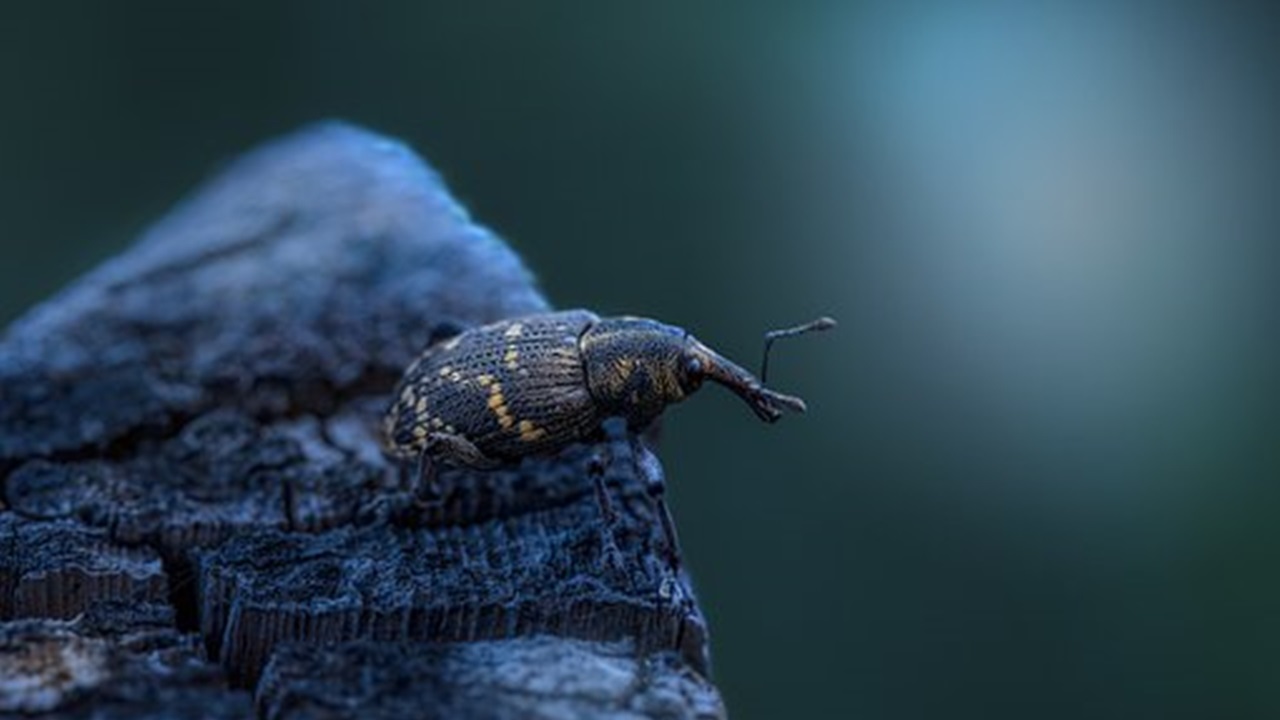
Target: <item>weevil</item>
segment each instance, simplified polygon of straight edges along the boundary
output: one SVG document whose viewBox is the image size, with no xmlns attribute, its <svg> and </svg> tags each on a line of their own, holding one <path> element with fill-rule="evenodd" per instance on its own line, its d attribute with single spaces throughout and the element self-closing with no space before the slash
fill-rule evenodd
<svg viewBox="0 0 1280 720">
<path fill-rule="evenodd" d="M 607 418 L 622 418 L 633 432 L 647 428 L 671 404 L 682 401 L 709 379 L 726 387 L 742 398 L 762 421 L 773 423 L 786 411 L 803 412 L 807 407 L 802 399 L 764 387 L 770 344 L 778 338 L 835 326 L 830 318 L 767 334 L 761 379 L 709 348 L 685 330 L 650 319 L 630 316 L 602 318 L 587 310 L 570 310 L 520 317 L 470 329 L 429 346 L 408 369 L 394 392 L 394 401 L 384 419 L 384 439 L 389 453 L 405 461 L 417 460 L 419 479 L 432 478 L 437 461 L 484 470 L 534 455 L 555 453 L 571 444 L 593 438 Z"/>
</svg>

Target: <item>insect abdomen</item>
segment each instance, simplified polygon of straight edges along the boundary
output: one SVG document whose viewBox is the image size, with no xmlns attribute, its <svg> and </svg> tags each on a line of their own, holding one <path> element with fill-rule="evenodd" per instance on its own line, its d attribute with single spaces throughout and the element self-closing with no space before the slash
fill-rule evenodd
<svg viewBox="0 0 1280 720">
<path fill-rule="evenodd" d="M 403 379 L 397 390 L 397 401 L 388 416 L 387 435 L 397 455 L 410 456 L 419 453 L 433 431 L 461 435 L 490 457 L 510 459 L 559 447 L 581 438 L 599 423 L 588 391 L 578 348 L 578 337 L 598 317 L 581 310 L 546 314 L 504 321 L 472 330 L 429 348 Z"/>
</svg>

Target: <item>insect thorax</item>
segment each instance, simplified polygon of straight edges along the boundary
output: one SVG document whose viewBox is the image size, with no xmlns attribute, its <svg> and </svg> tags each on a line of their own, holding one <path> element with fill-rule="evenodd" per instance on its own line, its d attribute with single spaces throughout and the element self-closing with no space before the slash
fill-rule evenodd
<svg viewBox="0 0 1280 720">
<path fill-rule="evenodd" d="M 652 423 L 669 404 L 682 400 L 685 395 L 680 383 L 679 368 L 687 334 L 681 329 L 644 318 L 621 317 L 604 319 L 590 327 L 582 336 L 581 347 L 588 387 L 601 417 L 623 416 L 633 429 L 641 429 Z"/>
</svg>

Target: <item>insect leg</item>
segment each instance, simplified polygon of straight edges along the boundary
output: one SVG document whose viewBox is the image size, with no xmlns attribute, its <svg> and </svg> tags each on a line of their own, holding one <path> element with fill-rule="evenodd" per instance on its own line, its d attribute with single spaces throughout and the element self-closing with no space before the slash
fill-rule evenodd
<svg viewBox="0 0 1280 720">
<path fill-rule="evenodd" d="M 443 460 L 458 465 L 474 469 L 485 470 L 494 469 L 502 464 L 499 460 L 486 456 L 475 444 L 463 436 L 451 433 L 438 432 L 428 435 L 426 447 L 430 453 L 433 461 Z"/>
<path fill-rule="evenodd" d="M 608 442 L 607 446 L 598 445 L 594 447 L 588 465 L 588 473 L 593 479 L 596 498 L 602 517 L 601 539 L 605 554 L 619 572 L 627 574 L 621 552 L 617 546 L 616 535 L 619 518 L 610 495 L 606 477 L 614 467 L 620 444 L 626 442 L 626 422 L 620 418 L 610 418 L 603 423 L 603 429 Z"/>
<path fill-rule="evenodd" d="M 438 470 L 436 461 L 431 457 L 432 446 L 429 441 L 423 447 L 418 457 L 414 474 L 414 482 L 413 486 L 416 501 L 422 506 L 430 506 L 439 503 L 443 498 L 443 493 L 438 481 Z"/>
<path fill-rule="evenodd" d="M 657 457 L 647 448 L 640 446 L 636 460 L 636 465 L 645 481 L 647 493 L 652 501 L 662 527 L 664 538 L 664 552 L 674 574 L 679 575 L 682 567 L 677 531 L 670 509 L 665 497 L 666 485 Z"/>
<path fill-rule="evenodd" d="M 444 500 L 444 492 L 439 482 L 439 466 L 441 461 L 476 469 L 491 469 L 498 466 L 500 462 L 485 455 L 470 441 L 459 435 L 448 433 L 431 433 L 427 438 L 418 456 L 412 482 L 414 511 L 420 515 L 425 511 L 439 510 Z"/>
<path fill-rule="evenodd" d="M 605 474 L 609 464 L 609 459 L 606 452 L 596 447 L 593 451 L 588 463 L 588 474 L 593 478 L 597 502 L 600 508 L 606 527 L 612 529 L 616 523 L 618 518 L 609 495 L 605 480 Z"/>
</svg>

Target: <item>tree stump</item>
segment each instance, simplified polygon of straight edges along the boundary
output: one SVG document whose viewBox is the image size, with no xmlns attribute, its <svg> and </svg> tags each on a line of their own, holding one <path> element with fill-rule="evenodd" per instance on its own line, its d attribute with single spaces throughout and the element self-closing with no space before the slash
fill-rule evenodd
<svg viewBox="0 0 1280 720">
<path fill-rule="evenodd" d="M 241 158 L 153 227 L 136 245 L 14 323 L 0 344 L 0 711 L 52 717 L 546 717 L 722 717 L 725 711 L 708 677 L 707 632 L 689 585 L 662 499 L 662 468 L 643 441 L 615 428 L 606 442 L 491 472 L 444 469 L 438 506 L 415 513 L 405 470 L 381 454 L 379 419 L 401 370 L 435 337 L 452 330 L 549 308 L 517 255 L 467 216 L 428 167 L 403 145 L 350 126 L 332 123 L 306 129 Z M 588 474 L 604 458 L 603 484 Z"/>
</svg>

